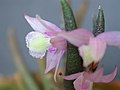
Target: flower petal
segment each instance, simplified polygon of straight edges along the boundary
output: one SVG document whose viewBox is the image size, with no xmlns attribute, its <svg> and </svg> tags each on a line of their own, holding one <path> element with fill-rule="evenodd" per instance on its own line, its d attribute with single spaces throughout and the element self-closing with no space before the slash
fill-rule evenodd
<svg viewBox="0 0 120 90">
<path fill-rule="evenodd" d="M 112 81 L 115 77 L 117 73 L 117 67 L 115 67 L 114 71 L 110 74 L 102 77 L 101 82 L 108 83 Z"/>
<path fill-rule="evenodd" d="M 56 66 L 60 61 L 64 53 L 65 52 L 61 50 L 61 51 L 56 49 L 56 50 L 53 51 L 52 49 L 52 51 L 48 50 L 46 58 L 46 68 L 45 73 L 47 73 L 52 69 L 56 67 Z"/>
<path fill-rule="evenodd" d="M 33 57 L 42 59 L 45 55 L 46 51 L 42 52 L 38 52 L 30 50 L 29 49 L 29 54 Z"/>
<path fill-rule="evenodd" d="M 36 18 L 25 15 L 25 19 L 27 20 L 30 25 L 34 30 L 44 34 L 44 33 L 48 33 L 51 32 L 52 33 L 59 32 L 62 30 L 55 25 L 47 21 L 42 19 L 37 15 L 37 17 Z"/>
<path fill-rule="evenodd" d="M 88 90 L 88 89 L 90 85 L 90 81 L 85 79 L 82 75 L 78 77 L 74 82 L 74 84 L 75 90 Z"/>
<path fill-rule="evenodd" d="M 92 33 L 85 29 L 77 29 L 72 31 L 66 32 L 64 32 L 58 33 L 58 36 L 60 36 L 67 40 L 74 45 L 78 47 L 84 44 L 88 44 L 89 40 L 90 37 L 94 37 Z"/>
<path fill-rule="evenodd" d="M 32 56 L 37 58 L 41 58 L 45 55 L 46 51 L 51 44 L 50 43 L 50 38 L 43 37 L 45 36 L 38 32 L 31 32 L 27 34 L 26 39 L 26 45 L 29 49 L 30 56 L 31 54 Z"/>
<path fill-rule="evenodd" d="M 92 81 L 93 82 L 100 82 L 102 78 L 103 74 L 103 67 L 99 69 L 93 73 L 89 74 L 91 73 L 84 73 L 84 77 L 87 79 Z"/>
<path fill-rule="evenodd" d="M 105 52 L 106 48 L 106 42 L 103 40 L 99 38 L 90 38 L 89 45 L 91 54 L 93 58 L 94 62 L 97 62 L 102 59 L 103 56 Z"/>
<path fill-rule="evenodd" d="M 102 39 L 106 41 L 107 43 L 107 44 L 115 46 L 120 47 L 120 31 L 111 31 L 109 32 L 105 32 L 98 35 L 97 37 Z"/>
<path fill-rule="evenodd" d="M 62 78 L 66 80 L 72 80 L 76 79 L 80 76 L 83 75 L 83 72 L 78 72 L 80 73 L 77 73 L 70 75 L 65 76 L 61 75 Z"/>
</svg>

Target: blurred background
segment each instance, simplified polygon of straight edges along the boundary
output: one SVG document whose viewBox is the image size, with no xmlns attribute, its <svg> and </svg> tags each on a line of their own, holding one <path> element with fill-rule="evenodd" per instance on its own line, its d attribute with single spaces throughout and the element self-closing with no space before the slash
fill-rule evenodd
<svg viewBox="0 0 120 90">
<path fill-rule="evenodd" d="M 15 82 L 17 87 L 7 89 L 6 87 L 5 87 L 1 89 L 0 87 L 0 90 L 18 90 L 18 86 L 20 90 L 53 90 L 49 88 L 52 88 L 50 87 L 45 89 L 45 82 L 49 83 L 49 79 L 53 80 L 52 79 L 52 72 L 48 74 L 48 77 L 46 74 L 47 80 L 42 80 L 41 81 L 40 77 L 44 77 L 44 61 L 34 59 L 34 58 L 29 55 L 28 50 L 26 47 L 25 40 L 25 36 L 26 36 L 28 32 L 32 31 L 32 29 L 25 19 L 24 16 L 25 14 L 30 16 L 34 16 L 37 14 L 41 16 L 44 19 L 54 23 L 55 24 L 60 27 L 63 22 L 62 19 L 62 15 L 61 8 L 59 0 L 0 0 L 0 85 L 3 85 L 3 83 L 9 87 L 12 82 L 14 87 Z M 119 6 L 120 2 L 119 0 L 71 0 L 70 4 L 71 4 L 73 10 L 78 21 L 78 26 L 83 27 L 81 28 L 86 28 L 92 31 L 92 16 L 98 13 L 98 6 L 100 5 L 103 7 L 105 16 L 105 25 L 106 31 L 113 31 L 115 30 L 120 31 L 120 10 L 119 12 L 120 4 Z M 116 65 L 118 66 L 118 73 L 115 79 L 116 81 L 120 80 L 120 49 L 113 47 L 109 46 L 102 61 L 100 62 L 99 67 L 103 65 L 105 70 L 104 73 L 105 74 L 111 73 Z M 57 90 L 59 86 L 62 83 L 58 83 L 60 84 L 55 86 L 54 90 Z M 6 84 L 6 82 L 10 82 L 10 84 Z M 21 84 L 22 81 L 25 84 Z M 39 87 L 42 87 L 42 89 L 39 89 Z M 34 86 L 29 86 L 32 84 Z M 118 90 L 120 89 L 116 89 L 114 90 Z M 54 81 L 53 84 L 54 86 Z"/>
</svg>

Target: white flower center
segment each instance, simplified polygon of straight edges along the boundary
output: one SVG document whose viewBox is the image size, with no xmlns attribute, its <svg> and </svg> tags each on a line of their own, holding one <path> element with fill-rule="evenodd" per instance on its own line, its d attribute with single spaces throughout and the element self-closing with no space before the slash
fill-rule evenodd
<svg viewBox="0 0 120 90">
<path fill-rule="evenodd" d="M 31 49 L 31 50 L 39 52 L 40 50 L 40 52 L 44 51 L 42 52 L 46 51 L 51 44 L 50 42 L 50 38 L 46 38 L 45 36 L 40 33 L 36 34 L 33 38 L 30 39 L 28 43 L 29 45 L 29 49 Z"/>
</svg>

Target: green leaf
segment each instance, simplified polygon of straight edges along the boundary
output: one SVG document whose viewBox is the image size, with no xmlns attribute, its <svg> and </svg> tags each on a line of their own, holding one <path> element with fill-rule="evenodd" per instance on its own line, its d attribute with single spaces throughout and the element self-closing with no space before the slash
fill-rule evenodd
<svg viewBox="0 0 120 90">
<path fill-rule="evenodd" d="M 65 29 L 69 31 L 70 30 L 76 29 L 77 27 L 74 16 L 72 10 L 70 6 L 67 2 L 66 0 L 61 0 L 61 4 L 63 12 L 64 20 L 65 25 Z"/>
<path fill-rule="evenodd" d="M 83 64 L 82 66 L 83 61 L 81 57 L 79 55 L 78 48 L 69 43 L 67 45 L 67 58 L 65 71 L 65 75 L 68 75 L 73 74 L 79 72 L 83 70 L 83 66 L 82 68 Z M 61 4 L 63 12 L 64 20 L 65 27 L 66 31 L 70 31 L 77 28 L 77 27 L 73 13 L 71 8 L 67 2 L 66 0 L 61 0 Z M 73 81 L 70 81 L 64 80 L 64 84 L 65 90 L 74 90 Z"/>
</svg>

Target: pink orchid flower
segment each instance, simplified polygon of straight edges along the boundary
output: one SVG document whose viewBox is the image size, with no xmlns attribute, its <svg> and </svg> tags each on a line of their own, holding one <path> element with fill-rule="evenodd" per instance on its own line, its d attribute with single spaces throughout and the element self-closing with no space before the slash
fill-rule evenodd
<svg viewBox="0 0 120 90">
<path fill-rule="evenodd" d="M 115 67 L 115 70 L 110 74 L 103 76 L 103 68 L 98 69 L 98 70 L 93 73 L 89 73 L 84 71 L 85 72 L 81 72 L 74 74 L 66 76 L 62 76 L 63 79 L 68 80 L 75 80 L 73 84 L 74 84 L 74 86 L 75 90 L 89 90 L 87 89 L 91 88 L 91 86 L 93 82 L 96 83 L 108 83 L 112 81 L 115 77 L 117 73 L 117 67 Z"/>
<path fill-rule="evenodd" d="M 37 17 L 32 17 L 25 15 L 25 18 L 30 25 L 30 26 L 35 30 L 27 34 L 26 38 L 26 42 L 27 46 L 29 49 L 29 51 L 30 55 L 36 58 L 38 58 L 42 59 L 45 55 L 46 53 L 46 68 L 45 73 L 49 72 L 52 69 L 56 67 L 55 73 L 54 76 L 55 81 L 56 79 L 56 75 L 59 65 L 61 59 L 66 49 L 67 44 L 65 39 L 62 38 L 56 35 L 61 32 L 63 31 L 55 25 L 49 22 L 42 19 L 37 15 L 35 16 Z"/>
<path fill-rule="evenodd" d="M 62 32 L 57 35 L 60 36 L 65 39 L 67 40 L 74 45 L 80 48 L 79 49 L 79 50 L 81 57 L 82 55 L 83 61 L 84 66 L 88 66 L 91 62 L 96 62 L 100 61 L 104 54 L 106 49 L 106 45 L 111 45 L 115 46 L 120 47 L 120 31 L 116 31 L 104 32 L 95 37 L 94 36 L 91 32 L 85 29 L 77 29 L 72 31 L 66 32 Z"/>
</svg>

